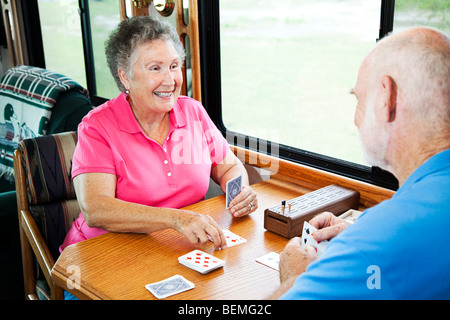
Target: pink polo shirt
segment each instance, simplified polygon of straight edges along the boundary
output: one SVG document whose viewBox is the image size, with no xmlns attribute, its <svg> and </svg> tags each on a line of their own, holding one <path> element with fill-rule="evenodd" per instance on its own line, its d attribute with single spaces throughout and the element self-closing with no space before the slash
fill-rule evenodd
<svg viewBox="0 0 450 320">
<path fill-rule="evenodd" d="M 107 102 L 90 112 L 78 127 L 78 143 L 75 150 L 72 167 L 72 177 L 85 173 L 107 173 L 117 175 L 116 199 L 157 207 L 180 208 L 203 200 L 209 187 L 211 168 L 221 162 L 229 149 L 227 141 L 218 130 L 211 120 L 200 102 L 181 95 L 170 113 L 170 127 L 167 137 L 162 146 L 153 140 L 145 136 L 124 96 L 123 92 L 118 97 Z M 81 212 L 69 231 L 61 248 L 62 251 L 66 246 L 108 232 L 101 229 L 87 227 Z"/>
</svg>

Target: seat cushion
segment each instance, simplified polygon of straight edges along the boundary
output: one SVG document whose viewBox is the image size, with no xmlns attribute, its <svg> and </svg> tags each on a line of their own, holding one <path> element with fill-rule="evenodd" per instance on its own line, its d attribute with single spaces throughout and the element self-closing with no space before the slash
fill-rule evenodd
<svg viewBox="0 0 450 320">
<path fill-rule="evenodd" d="M 53 108 L 53 110 L 48 127 L 47 134 L 51 134 L 70 131 L 76 131 L 78 126 L 82 119 L 88 112 L 92 110 L 92 105 L 90 100 L 88 97 L 76 90 L 70 90 L 61 93 L 58 100 Z"/>
</svg>

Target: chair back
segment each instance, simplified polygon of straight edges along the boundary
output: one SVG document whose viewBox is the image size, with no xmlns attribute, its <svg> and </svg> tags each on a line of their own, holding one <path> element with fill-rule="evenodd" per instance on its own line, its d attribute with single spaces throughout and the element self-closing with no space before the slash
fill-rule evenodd
<svg viewBox="0 0 450 320">
<path fill-rule="evenodd" d="M 73 222 L 78 216 L 80 211 L 77 201 L 71 175 L 72 158 L 77 141 L 77 132 L 67 132 L 63 133 L 26 139 L 20 141 L 14 156 L 14 161 L 20 228 L 27 237 L 21 236 L 22 253 L 24 262 L 24 278 L 35 276 L 28 269 L 30 263 L 25 262 L 30 257 L 23 257 L 32 251 L 23 248 L 30 244 L 47 281 L 51 282 L 51 269 L 59 255 L 59 247 L 63 242 L 65 237 Z M 53 283 L 48 283 L 51 289 Z"/>
</svg>

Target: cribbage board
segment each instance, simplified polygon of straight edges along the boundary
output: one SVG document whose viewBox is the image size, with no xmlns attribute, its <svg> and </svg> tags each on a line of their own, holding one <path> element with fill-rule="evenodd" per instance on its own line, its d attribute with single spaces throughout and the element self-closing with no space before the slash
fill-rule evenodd
<svg viewBox="0 0 450 320">
<path fill-rule="evenodd" d="M 290 239 L 297 236 L 301 236 L 302 229 L 304 221 L 308 221 L 316 215 L 325 211 L 331 212 L 336 215 L 339 215 L 350 209 L 358 209 L 360 195 L 357 191 L 336 185 L 329 185 L 329 186 L 316 190 L 293 199 L 283 201 L 279 205 L 266 209 L 264 213 L 264 228 L 270 231 Z"/>
</svg>

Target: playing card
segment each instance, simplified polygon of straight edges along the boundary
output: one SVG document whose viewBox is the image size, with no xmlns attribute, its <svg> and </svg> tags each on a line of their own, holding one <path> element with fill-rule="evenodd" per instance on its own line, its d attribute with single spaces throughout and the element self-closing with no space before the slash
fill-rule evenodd
<svg viewBox="0 0 450 320">
<path fill-rule="evenodd" d="M 341 215 L 340 214 L 339 218 L 344 220 L 352 224 L 355 222 L 362 213 L 363 212 L 359 211 L 353 209 L 350 209 Z"/>
<path fill-rule="evenodd" d="M 274 252 L 271 252 L 267 254 L 262 256 L 255 259 L 256 261 L 269 267 L 278 271 L 279 271 L 279 264 L 280 258 L 279 254 Z"/>
<path fill-rule="evenodd" d="M 314 247 L 319 257 L 322 255 L 326 248 L 328 244 L 328 241 L 316 241 L 312 235 L 317 229 L 311 225 L 306 221 L 304 223 L 302 235 L 302 249 L 306 248 L 306 246 L 310 245 Z"/>
<path fill-rule="evenodd" d="M 247 241 L 245 238 L 241 237 L 226 229 L 224 229 L 223 232 L 226 238 L 226 242 L 227 248 L 243 243 Z"/>
<path fill-rule="evenodd" d="M 230 202 L 241 192 L 242 186 L 242 177 L 241 175 L 237 177 L 228 181 L 226 185 L 226 208 L 227 210 L 230 206 Z"/>
<path fill-rule="evenodd" d="M 145 285 L 145 288 L 151 292 L 156 298 L 161 299 L 177 294 L 181 292 L 189 290 L 194 288 L 195 286 L 194 284 L 183 277 L 184 276 L 176 275 L 167 279 L 154 283 Z"/>
<path fill-rule="evenodd" d="M 209 254 L 200 250 L 195 250 L 178 258 L 178 262 L 190 268 L 203 274 L 205 274 L 221 267 L 224 265 L 224 261 Z"/>
</svg>

